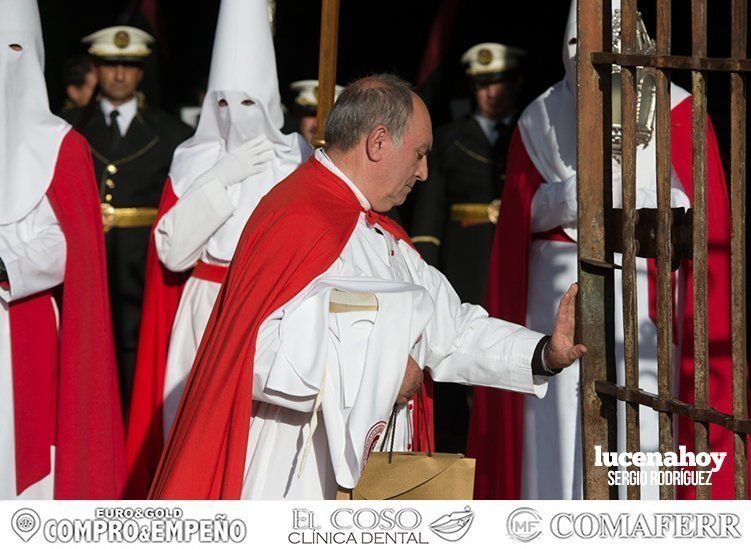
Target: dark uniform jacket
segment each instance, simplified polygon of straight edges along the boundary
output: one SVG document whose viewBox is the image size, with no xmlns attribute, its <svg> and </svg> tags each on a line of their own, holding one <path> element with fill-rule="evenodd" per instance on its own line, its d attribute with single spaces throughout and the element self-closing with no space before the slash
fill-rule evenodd
<svg viewBox="0 0 751 549">
<path fill-rule="evenodd" d="M 463 301 L 478 304 L 483 304 L 491 248 L 495 227 L 488 212 L 488 206 L 495 200 L 500 199 L 505 175 L 506 153 L 513 126 L 498 126 L 499 136 L 495 144 L 491 144 L 474 116 L 470 115 L 444 125 L 436 131 L 433 148 L 429 156 L 429 175 L 427 180 L 417 185 L 410 233 L 414 244 L 425 260 L 443 272 Z M 469 416 L 469 388 L 454 384 L 436 383 L 434 387 L 435 395 L 436 449 L 440 451 L 465 453 Z M 473 209 L 480 214 L 469 220 L 452 219 L 452 206 L 462 206 L 473 205 Z"/>
<path fill-rule="evenodd" d="M 111 133 L 101 110 L 97 107 L 78 129 L 90 143 L 101 202 L 116 208 L 157 208 L 175 148 L 192 134 L 192 129 L 161 110 L 150 107 L 139 110 L 115 149 L 111 151 Z M 150 230 L 149 226 L 112 228 L 105 235 L 111 303 L 123 407 L 126 411 L 130 398 L 145 276 L 146 251 Z M 61 114 L 73 126 L 78 125 L 83 113 L 83 109 L 72 109 Z"/>
<path fill-rule="evenodd" d="M 483 304 L 490 252 L 495 226 L 488 216 L 471 222 L 452 220 L 451 205 L 476 204 L 482 212 L 482 206 L 500 198 L 505 174 L 505 156 L 514 124 L 500 128 L 497 143 L 491 144 L 475 118 L 471 115 L 446 124 L 436 131 L 433 148 L 429 158 L 429 175 L 428 180 L 417 185 L 410 233 L 424 259 L 444 273 L 464 302 Z"/>
</svg>

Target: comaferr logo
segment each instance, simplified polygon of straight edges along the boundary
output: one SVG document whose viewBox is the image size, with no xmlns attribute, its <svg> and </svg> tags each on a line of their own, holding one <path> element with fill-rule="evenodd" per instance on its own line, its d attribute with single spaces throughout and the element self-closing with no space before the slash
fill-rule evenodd
<svg viewBox="0 0 751 549">
<path fill-rule="evenodd" d="M 528 507 L 525 507 L 514 510 L 509 516 L 506 524 L 508 533 L 513 539 L 523 542 L 529 542 L 540 536 L 542 532 L 541 526 L 542 520 L 540 514 L 534 509 Z"/>
<path fill-rule="evenodd" d="M 638 538 L 651 539 L 669 538 L 676 539 L 718 539 L 741 538 L 739 515 L 731 513 L 660 513 L 650 514 L 640 513 L 636 514 L 626 513 L 616 514 L 583 512 L 585 513 L 557 513 L 550 522 L 551 533 L 560 540 L 575 537 L 586 539 L 599 538 L 622 539 Z"/>
</svg>

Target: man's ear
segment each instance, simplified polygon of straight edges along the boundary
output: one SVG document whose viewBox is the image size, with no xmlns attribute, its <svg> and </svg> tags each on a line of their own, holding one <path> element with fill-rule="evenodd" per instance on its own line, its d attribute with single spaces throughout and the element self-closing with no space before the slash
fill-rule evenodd
<svg viewBox="0 0 751 549">
<path fill-rule="evenodd" d="M 381 160 L 383 157 L 385 145 L 390 138 L 387 128 L 383 125 L 377 125 L 368 135 L 366 141 L 366 150 L 368 157 L 371 161 L 377 162 Z"/>
<path fill-rule="evenodd" d="M 144 76 L 144 72 L 142 67 L 141 69 L 139 66 L 138 75 L 138 77 L 137 81 L 139 85 L 142 81 Z"/>
</svg>

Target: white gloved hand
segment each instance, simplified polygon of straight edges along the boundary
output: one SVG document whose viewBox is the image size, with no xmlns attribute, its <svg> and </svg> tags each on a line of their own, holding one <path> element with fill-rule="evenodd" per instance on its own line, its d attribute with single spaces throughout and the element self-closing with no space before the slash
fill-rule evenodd
<svg viewBox="0 0 751 549">
<path fill-rule="evenodd" d="M 242 144 L 231 151 L 217 162 L 210 170 L 211 174 L 216 178 L 226 187 L 236 184 L 255 174 L 260 173 L 268 169 L 268 164 L 274 157 L 274 146 L 264 135 L 260 135 Z"/>
</svg>

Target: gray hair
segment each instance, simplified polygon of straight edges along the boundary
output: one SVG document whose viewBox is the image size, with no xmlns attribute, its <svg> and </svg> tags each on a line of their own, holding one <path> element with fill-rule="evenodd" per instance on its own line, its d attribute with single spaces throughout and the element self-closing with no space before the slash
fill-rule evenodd
<svg viewBox="0 0 751 549">
<path fill-rule="evenodd" d="M 348 85 L 339 96 L 326 120 L 324 135 L 326 146 L 345 152 L 351 150 L 362 138 L 379 125 L 385 126 L 395 144 L 399 146 L 413 109 L 412 86 L 397 76 L 390 74 L 377 74 L 362 78 Z"/>
</svg>

